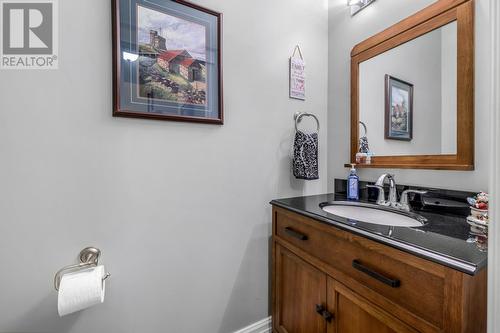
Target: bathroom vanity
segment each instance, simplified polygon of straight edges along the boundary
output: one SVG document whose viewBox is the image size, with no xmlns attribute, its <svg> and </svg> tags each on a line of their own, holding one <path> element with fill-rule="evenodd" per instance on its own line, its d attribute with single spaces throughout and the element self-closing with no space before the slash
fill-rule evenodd
<svg viewBox="0 0 500 333">
<path fill-rule="evenodd" d="M 363 184 L 360 204 L 354 205 L 344 203 L 346 196 L 340 185 L 346 180 L 337 181 L 335 194 L 276 200 L 272 201 L 273 213 L 272 315 L 274 333 L 384 333 L 401 332 L 486 333 L 487 253 L 471 241 L 465 215 L 461 215 L 460 201 L 468 209 L 464 196 L 455 201 L 426 199 L 429 205 L 425 208 L 424 193 L 439 194 L 435 189 L 396 188 L 393 175 L 387 202 L 384 189 L 385 174 L 374 184 Z M 351 52 L 351 163 L 360 168 L 456 170 L 469 171 L 475 168 L 474 146 L 474 0 L 439 0 L 417 13 L 356 45 Z M 379 207 L 387 205 L 405 213 L 405 219 Z M 409 202 L 408 194 L 419 197 L 422 207 L 416 207 Z"/>
<path fill-rule="evenodd" d="M 342 194 L 330 194 L 271 201 L 273 208 L 273 248 L 272 301 L 273 331 L 279 333 L 347 333 L 412 332 L 472 333 L 486 332 L 486 269 L 487 255 L 474 245 L 466 242 L 468 225 L 463 217 L 433 212 L 418 212 L 428 220 L 424 226 L 415 228 L 376 225 L 339 217 L 326 212 L 321 208 L 329 203 L 346 199 Z"/>
</svg>

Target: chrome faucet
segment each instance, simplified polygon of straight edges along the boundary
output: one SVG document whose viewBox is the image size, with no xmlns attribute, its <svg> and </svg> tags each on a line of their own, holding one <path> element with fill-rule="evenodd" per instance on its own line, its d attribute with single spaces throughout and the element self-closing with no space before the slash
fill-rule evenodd
<svg viewBox="0 0 500 333">
<path fill-rule="evenodd" d="M 397 204 L 397 197 L 396 184 L 395 180 L 394 175 L 390 174 L 382 174 L 378 179 L 374 185 L 368 185 L 368 187 L 374 188 L 378 188 L 378 195 L 377 204 L 383 206 L 390 206 L 395 207 Z M 389 195 L 388 200 L 385 200 L 384 184 L 386 179 L 389 179 Z"/>
<path fill-rule="evenodd" d="M 397 203 L 397 191 L 396 187 L 395 176 L 392 174 L 382 174 L 378 179 L 375 184 L 375 185 L 380 187 L 383 191 L 385 180 L 386 179 L 390 180 L 389 181 L 389 193 L 387 205 L 390 206 L 395 207 Z"/>
<path fill-rule="evenodd" d="M 377 188 L 378 192 L 377 205 L 391 207 L 402 210 L 406 211 L 410 211 L 411 208 L 409 204 L 408 195 L 411 193 L 421 194 L 422 195 L 427 193 L 427 191 L 415 190 L 409 189 L 402 192 L 400 202 L 397 201 L 397 191 L 395 179 L 394 175 L 390 174 L 382 174 L 378 179 L 374 185 L 368 185 L 368 187 L 373 188 Z M 389 179 L 389 193 L 388 200 L 385 200 L 384 184 L 386 179 Z"/>
</svg>

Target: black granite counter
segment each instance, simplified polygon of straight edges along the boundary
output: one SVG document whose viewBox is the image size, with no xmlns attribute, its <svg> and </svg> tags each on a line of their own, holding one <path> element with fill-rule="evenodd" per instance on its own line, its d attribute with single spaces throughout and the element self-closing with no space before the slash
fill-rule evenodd
<svg viewBox="0 0 500 333">
<path fill-rule="evenodd" d="M 416 208 L 416 212 L 429 220 L 424 226 L 415 228 L 383 226 L 355 221 L 330 214 L 322 210 L 320 205 L 327 202 L 336 201 L 345 201 L 345 194 L 338 193 L 272 200 L 271 204 L 281 207 L 316 220 L 320 223 L 325 223 L 384 244 L 460 271 L 468 274 L 473 275 L 486 266 L 487 262 L 487 253 L 480 251 L 476 245 L 468 242 L 470 226 L 467 224 L 465 216 L 455 214 L 432 211 Z M 359 201 L 373 203 L 373 200 L 368 197 L 364 197 Z"/>
</svg>

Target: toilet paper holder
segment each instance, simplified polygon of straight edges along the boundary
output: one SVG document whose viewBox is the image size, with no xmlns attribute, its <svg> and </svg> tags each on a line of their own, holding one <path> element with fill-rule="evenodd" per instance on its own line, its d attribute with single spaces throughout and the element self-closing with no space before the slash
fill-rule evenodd
<svg viewBox="0 0 500 333">
<path fill-rule="evenodd" d="M 98 262 L 101 254 L 100 250 L 94 247 L 87 247 L 80 252 L 79 257 L 80 263 L 78 264 L 68 266 L 64 267 L 58 271 L 55 275 L 54 280 L 54 287 L 56 291 L 59 291 L 59 288 L 62 276 L 66 273 L 79 271 L 80 270 L 98 266 Z M 103 277 L 103 281 L 110 277 L 109 272 Z"/>
</svg>

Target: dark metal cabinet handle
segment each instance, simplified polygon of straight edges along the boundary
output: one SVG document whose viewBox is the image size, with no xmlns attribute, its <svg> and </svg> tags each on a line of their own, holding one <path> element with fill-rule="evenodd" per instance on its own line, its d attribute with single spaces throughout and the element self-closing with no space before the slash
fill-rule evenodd
<svg viewBox="0 0 500 333">
<path fill-rule="evenodd" d="M 392 279 L 385 276 L 361 264 L 362 263 L 358 260 L 353 260 L 352 265 L 354 268 L 387 285 L 388 285 L 393 288 L 398 288 L 401 284 L 400 280 L 396 279 Z"/>
<path fill-rule="evenodd" d="M 285 230 L 286 233 L 292 237 L 296 238 L 303 241 L 308 240 L 308 236 L 297 231 L 296 231 L 290 227 L 286 227 Z"/>
<path fill-rule="evenodd" d="M 334 318 L 334 315 L 325 309 L 326 308 L 322 305 L 317 304 L 316 307 L 316 312 L 322 316 L 327 322 L 331 322 Z"/>
<path fill-rule="evenodd" d="M 324 319 L 328 322 L 332 322 L 333 318 L 334 320 L 334 315 L 328 311 L 326 310 L 325 310 L 322 315 Z"/>
</svg>

